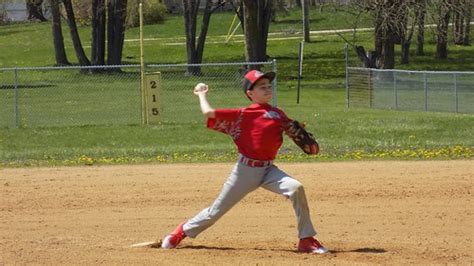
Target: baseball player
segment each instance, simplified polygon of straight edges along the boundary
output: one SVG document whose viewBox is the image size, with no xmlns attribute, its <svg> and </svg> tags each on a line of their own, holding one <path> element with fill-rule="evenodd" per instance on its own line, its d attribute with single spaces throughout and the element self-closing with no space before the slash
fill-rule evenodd
<svg viewBox="0 0 474 266">
<path fill-rule="evenodd" d="M 283 111 L 268 104 L 272 98 L 272 81 L 277 75 L 273 72 L 263 73 L 253 69 L 244 76 L 244 91 L 247 97 L 251 100 L 252 104 L 244 108 L 236 109 L 213 109 L 207 100 L 208 86 L 202 83 L 198 84 L 194 90 L 194 94 L 198 96 L 202 112 L 207 118 L 207 127 L 214 130 L 230 135 L 237 146 L 239 153 L 238 159 L 230 175 L 224 184 L 221 192 L 212 205 L 204 209 L 194 217 L 179 224 L 177 228 L 163 239 L 161 247 L 165 249 L 176 248 L 181 241 L 187 237 L 194 238 L 216 222 L 248 193 L 260 187 L 282 195 L 291 200 L 297 219 L 297 227 L 299 240 L 298 247 L 299 252 L 322 254 L 328 252 L 314 237 L 316 233 L 311 221 L 308 205 L 304 189 L 301 183 L 278 168 L 273 162 L 282 143 L 283 139 L 282 134 L 286 125 L 292 120 L 287 117 Z"/>
</svg>

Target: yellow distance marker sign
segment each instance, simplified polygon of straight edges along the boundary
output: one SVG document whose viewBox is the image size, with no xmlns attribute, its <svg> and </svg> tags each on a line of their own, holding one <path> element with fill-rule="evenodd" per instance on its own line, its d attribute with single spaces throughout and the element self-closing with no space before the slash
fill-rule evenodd
<svg viewBox="0 0 474 266">
<path fill-rule="evenodd" d="M 146 106 L 146 118 L 147 124 L 158 124 L 161 119 L 162 108 L 161 103 L 161 75 L 160 71 L 155 73 L 145 73 L 145 84 Z"/>
</svg>

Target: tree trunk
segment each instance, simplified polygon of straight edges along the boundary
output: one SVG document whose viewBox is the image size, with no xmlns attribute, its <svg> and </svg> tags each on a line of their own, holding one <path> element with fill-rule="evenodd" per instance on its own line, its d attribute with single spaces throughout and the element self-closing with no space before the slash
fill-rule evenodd
<svg viewBox="0 0 474 266">
<path fill-rule="evenodd" d="M 380 59 L 380 66 L 378 66 L 382 69 L 393 69 L 395 66 L 395 42 L 393 36 L 396 32 L 392 30 L 386 30 L 383 37 L 382 53 Z"/>
<path fill-rule="evenodd" d="M 266 61 L 268 56 L 267 55 L 267 41 L 268 37 L 269 27 L 271 20 L 271 14 L 272 4 L 273 0 L 263 0 L 259 2 L 259 8 L 261 16 L 261 19 L 259 27 L 260 32 L 262 35 L 262 42 L 260 46 L 260 50 L 261 58 L 262 61 Z"/>
<path fill-rule="evenodd" d="M 303 23 L 304 41 L 306 42 L 310 42 L 310 30 L 309 11 L 309 5 L 308 1 L 310 0 L 301 0 L 302 11 L 303 15 Z"/>
<path fill-rule="evenodd" d="M 465 11 L 463 9 L 463 4 L 464 0 L 454 0 L 453 3 L 453 39 L 454 43 L 458 45 L 462 45 L 463 44 L 464 34 L 465 33 L 464 24 L 465 19 L 464 15 Z"/>
<path fill-rule="evenodd" d="M 402 6 L 399 10 L 400 12 L 399 17 L 401 17 L 399 25 L 401 52 L 401 64 L 409 64 L 410 48 L 412 38 L 414 33 L 416 21 L 416 14 L 414 19 L 410 19 L 410 9 L 414 6 L 406 4 Z M 411 25 L 409 27 L 409 21 Z"/>
<path fill-rule="evenodd" d="M 71 2 L 71 0 L 63 0 L 63 3 L 66 11 L 67 17 L 67 21 L 70 29 L 70 33 L 73 44 L 78 61 L 81 66 L 89 66 L 90 62 L 86 55 L 85 55 L 78 32 L 73 9 Z"/>
<path fill-rule="evenodd" d="M 51 0 L 52 27 L 53 40 L 55 55 L 56 65 L 71 65 L 68 61 L 64 46 L 64 42 L 62 33 L 61 24 L 61 19 L 59 9 L 59 0 Z"/>
<path fill-rule="evenodd" d="M 199 64 L 203 62 L 202 61 L 204 50 L 205 42 L 210 22 L 210 20 L 212 12 L 211 7 L 212 9 L 212 0 L 207 0 L 203 16 L 203 20 L 200 33 L 198 40 L 198 43 L 196 53 L 196 59 L 198 60 L 195 62 Z"/>
<path fill-rule="evenodd" d="M 241 27 L 243 32 L 245 32 L 244 21 L 244 14 L 243 1 L 239 1 L 238 4 L 239 4 L 238 6 L 234 5 L 234 1 L 230 1 L 230 5 L 231 4 L 233 8 L 235 13 L 239 19 Z"/>
<path fill-rule="evenodd" d="M 92 5 L 92 34 L 91 53 L 91 57 L 92 65 L 105 65 L 105 39 L 106 25 L 105 0 L 93 0 Z"/>
<path fill-rule="evenodd" d="M 467 46 L 470 45 L 471 41 L 470 40 L 470 34 L 471 28 L 470 24 L 472 19 L 472 9 L 471 11 L 472 6 L 472 2 L 471 0 L 467 0 L 466 2 L 466 6 L 465 11 L 466 12 L 465 19 L 465 30 L 463 42 L 463 45 Z"/>
<path fill-rule="evenodd" d="M 287 16 L 290 14 L 288 7 L 288 4 L 286 0 L 276 0 L 276 7 L 272 10 L 276 10 L 283 11 L 286 17 Z"/>
<path fill-rule="evenodd" d="M 246 52 L 245 50 L 246 61 L 261 61 L 261 55 L 259 54 L 260 48 L 259 50 L 259 45 L 261 38 L 259 31 L 258 22 L 258 5 L 257 1 L 250 1 L 245 1 L 244 8 L 244 17 L 245 39 L 245 44 Z"/>
<path fill-rule="evenodd" d="M 42 1 L 27 0 L 26 3 L 27 10 L 28 14 L 28 20 L 34 19 L 38 19 L 43 22 L 48 20 L 44 17 L 41 6 L 43 1 L 41 0 Z"/>
<path fill-rule="evenodd" d="M 402 37 L 401 50 L 401 64 L 409 64 L 409 51 L 411 43 L 411 42 L 406 40 L 403 38 Z"/>
<path fill-rule="evenodd" d="M 202 62 L 205 44 L 206 39 L 212 13 L 221 7 L 223 3 L 218 4 L 217 6 L 213 8 L 213 0 L 206 0 L 205 5 L 202 21 L 201 29 L 197 41 L 197 46 L 196 43 L 196 39 L 197 17 L 200 4 L 200 1 L 187 0 L 183 0 L 184 17 L 185 23 L 186 42 L 187 56 L 188 64 L 201 64 Z M 189 66 L 187 72 L 188 75 L 201 75 L 201 66 Z"/>
<path fill-rule="evenodd" d="M 186 40 L 186 44 L 187 60 L 188 64 L 193 64 L 197 61 L 196 48 L 196 36 L 197 18 L 197 14 L 200 4 L 200 0 L 194 1 L 196 0 L 183 0 L 183 7 L 185 27 Z M 190 75 L 194 75 L 197 70 L 193 67 L 188 67 L 187 74 Z"/>
<path fill-rule="evenodd" d="M 448 0 L 444 0 L 440 7 L 439 12 L 439 20 L 437 26 L 437 31 L 436 36 L 437 40 L 436 53 L 436 59 L 447 59 L 448 55 L 448 50 L 447 46 L 448 38 L 448 28 L 450 16 L 450 9 L 449 5 Z"/>
<path fill-rule="evenodd" d="M 376 52 L 379 56 L 378 67 L 384 69 L 393 69 L 395 65 L 395 44 L 396 36 L 399 35 L 400 29 L 400 23 L 398 20 L 400 19 L 398 9 L 399 1 L 388 1 L 383 3 L 376 6 L 375 13 L 375 38 Z"/>
<path fill-rule="evenodd" d="M 382 12 L 381 7 L 377 7 L 378 10 L 375 11 L 374 28 L 374 45 L 376 53 L 379 57 L 382 53 L 383 41 L 383 28 L 382 24 L 383 22 L 383 18 L 380 12 Z"/>
<path fill-rule="evenodd" d="M 129 3 L 128 3 L 131 8 L 129 8 L 128 13 L 126 25 L 127 25 L 127 28 L 136 27 L 139 23 L 139 2 L 142 2 L 138 0 L 130 0 Z M 96 0 L 92 0 L 94 1 Z"/>
<path fill-rule="evenodd" d="M 355 51 L 358 57 L 363 63 L 365 68 L 376 68 L 376 54 L 375 56 L 369 52 L 369 53 L 366 52 L 363 46 L 354 46 Z"/>
<path fill-rule="evenodd" d="M 419 56 L 423 56 L 424 54 L 424 28 L 425 24 L 426 4 L 426 0 L 421 0 L 415 4 L 415 11 L 418 29 L 417 34 L 417 40 L 416 55 Z"/>
<path fill-rule="evenodd" d="M 268 32 L 271 13 L 271 0 L 244 0 L 244 20 L 246 52 L 245 54 L 246 60 L 250 62 L 263 61 L 267 60 L 266 52 Z M 251 69 L 259 69 L 261 66 L 253 65 L 252 64 Z"/>
<path fill-rule="evenodd" d="M 120 65 L 121 63 L 124 38 L 126 18 L 127 6 L 127 0 L 110 0 L 108 4 L 108 28 L 107 63 L 109 65 Z"/>
</svg>

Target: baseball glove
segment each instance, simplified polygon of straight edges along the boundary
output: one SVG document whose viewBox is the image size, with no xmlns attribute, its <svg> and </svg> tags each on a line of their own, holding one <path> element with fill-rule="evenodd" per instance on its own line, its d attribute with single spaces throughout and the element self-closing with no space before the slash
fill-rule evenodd
<svg viewBox="0 0 474 266">
<path fill-rule="evenodd" d="M 290 121 L 284 126 L 284 130 L 287 135 L 294 141 L 296 145 L 300 147 L 306 154 L 315 155 L 319 153 L 319 145 L 313 135 L 305 129 L 305 125 L 295 120 Z"/>
</svg>

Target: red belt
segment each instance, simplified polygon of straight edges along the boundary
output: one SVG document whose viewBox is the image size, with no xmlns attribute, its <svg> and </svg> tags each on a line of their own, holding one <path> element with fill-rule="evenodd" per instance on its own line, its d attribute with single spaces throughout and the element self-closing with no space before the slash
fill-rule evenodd
<svg viewBox="0 0 474 266">
<path fill-rule="evenodd" d="M 243 164 L 244 164 L 251 167 L 265 167 L 269 166 L 273 164 L 273 161 L 269 161 L 255 160 L 248 158 L 242 156 L 239 161 Z"/>
</svg>

